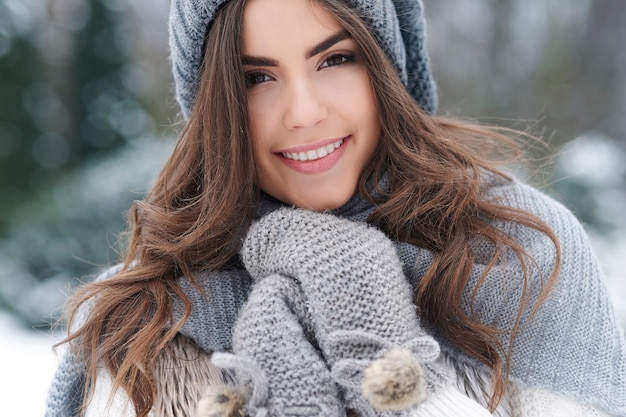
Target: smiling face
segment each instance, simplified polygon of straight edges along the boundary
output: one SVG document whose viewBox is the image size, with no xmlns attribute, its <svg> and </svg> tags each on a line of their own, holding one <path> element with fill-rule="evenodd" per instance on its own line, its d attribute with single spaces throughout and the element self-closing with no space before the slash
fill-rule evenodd
<svg viewBox="0 0 626 417">
<path fill-rule="evenodd" d="M 366 67 L 361 61 L 356 45 L 331 14 L 309 0 L 249 0 L 244 11 L 242 40 L 245 77 L 248 85 L 248 107 L 257 172 L 258 184 L 265 192 L 286 203 L 317 211 L 335 209 L 346 203 L 356 190 L 360 176 L 377 145 L 381 131 L 376 102 Z"/>
</svg>

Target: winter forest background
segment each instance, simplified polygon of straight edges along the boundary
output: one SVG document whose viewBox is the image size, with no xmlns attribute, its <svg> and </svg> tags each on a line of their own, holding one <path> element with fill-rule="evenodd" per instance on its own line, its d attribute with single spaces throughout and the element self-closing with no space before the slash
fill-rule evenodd
<svg viewBox="0 0 626 417">
<path fill-rule="evenodd" d="M 14 363 L 16 354 L 29 361 L 28 386 L 39 377 L 44 391 L 54 363 L 39 360 L 40 355 L 50 355 L 50 326 L 70 288 L 118 258 L 119 234 L 125 227 L 124 215 L 131 201 L 142 197 L 171 148 L 178 126 L 167 53 L 167 13 L 170 0 L 0 0 L 0 326 L 3 332 L 0 356 Z M 619 263 L 626 255 L 626 41 L 626 8 L 621 0 L 424 0 L 428 19 L 429 46 L 440 95 L 440 113 L 476 119 L 487 123 L 527 129 L 542 137 L 548 146 L 533 146 L 532 157 L 538 174 L 530 177 L 577 214 L 589 232 L 606 271 L 609 288 L 622 321 L 626 324 L 626 273 Z M 2 363 L 1 392 L 21 388 L 6 374 L 7 365 Z M 14 348 L 13 341 L 21 341 L 30 348 Z"/>
</svg>

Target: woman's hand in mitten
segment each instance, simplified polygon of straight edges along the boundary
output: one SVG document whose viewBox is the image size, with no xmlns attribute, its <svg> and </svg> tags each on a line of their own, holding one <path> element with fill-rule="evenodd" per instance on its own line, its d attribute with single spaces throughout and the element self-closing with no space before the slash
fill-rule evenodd
<svg viewBox="0 0 626 417">
<path fill-rule="evenodd" d="M 242 249 L 242 258 L 249 273 L 257 281 L 274 274 L 290 277 L 298 281 L 308 301 L 317 331 L 328 333 L 353 330 L 366 331 L 388 339 L 394 335 L 404 335 L 408 330 L 418 327 L 416 312 L 409 286 L 404 277 L 401 264 L 392 243 L 380 230 L 363 223 L 357 223 L 328 214 L 318 213 L 300 209 L 281 209 L 271 213 L 251 226 Z M 397 317 L 404 317 L 399 323 Z"/>
<path fill-rule="evenodd" d="M 212 361 L 221 368 L 235 370 L 237 382 L 235 386 L 212 386 L 199 404 L 196 417 L 232 417 L 245 415 L 252 417 L 345 417 L 345 411 L 339 396 L 338 388 L 321 354 L 310 342 L 308 337 L 310 320 L 300 288 L 294 280 L 274 274 L 256 283 L 247 302 L 241 311 L 233 332 L 233 354 L 215 353 Z"/>
<path fill-rule="evenodd" d="M 362 416 L 376 415 L 372 405 L 379 409 L 406 409 L 424 400 L 428 392 L 433 392 L 450 378 L 445 369 L 433 363 L 439 355 L 439 346 L 433 338 L 421 329 L 409 286 L 404 277 L 401 264 L 391 241 L 380 231 L 364 223 L 356 223 L 328 214 L 322 214 L 299 209 L 282 209 L 271 213 L 252 225 L 243 246 L 242 253 L 244 264 L 255 280 L 260 281 L 274 274 L 290 277 L 300 284 L 310 316 L 315 336 L 326 361 L 332 370 L 334 379 L 343 386 L 347 406 L 354 409 Z"/>
</svg>

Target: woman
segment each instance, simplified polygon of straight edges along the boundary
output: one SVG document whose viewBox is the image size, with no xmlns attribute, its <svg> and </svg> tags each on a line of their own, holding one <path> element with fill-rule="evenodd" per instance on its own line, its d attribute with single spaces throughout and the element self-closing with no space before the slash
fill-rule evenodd
<svg viewBox="0 0 626 417">
<path fill-rule="evenodd" d="M 131 207 L 131 238 L 124 264 L 76 291 L 70 313 L 70 353 L 60 365 L 48 397 L 48 415 L 126 415 L 189 415 L 203 395 L 198 415 L 343 415 L 483 415 L 478 403 L 498 415 L 626 415 L 626 346 L 609 302 L 599 269 L 580 224 L 560 204 L 501 172 L 490 155 L 516 149 L 509 137 L 487 128 L 435 116 L 436 94 L 425 52 L 421 1 L 318 0 L 173 0 L 170 21 L 170 40 L 178 100 L 186 121 L 174 151 L 147 198 Z M 369 371 L 388 358 L 409 376 L 408 400 L 386 405 L 376 401 L 378 387 L 368 391 Z M 212 359 L 224 369 L 235 368 L 238 388 L 222 388 L 222 372 L 209 362 L 211 352 L 233 351 L 235 356 L 217 355 Z M 295 388 L 302 377 L 315 388 L 316 404 L 299 404 Z M 272 354 L 284 340 L 296 356 Z"/>
</svg>

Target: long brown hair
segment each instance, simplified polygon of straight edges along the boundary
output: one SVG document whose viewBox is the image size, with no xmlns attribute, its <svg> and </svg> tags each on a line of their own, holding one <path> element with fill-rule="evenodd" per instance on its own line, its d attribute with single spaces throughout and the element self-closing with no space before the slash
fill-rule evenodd
<svg viewBox="0 0 626 417">
<path fill-rule="evenodd" d="M 114 378 L 114 389 L 123 388 L 131 399 L 138 417 L 146 417 L 154 401 L 155 385 L 152 368 L 159 352 L 171 341 L 191 310 L 191 304 L 176 281 L 183 274 L 195 284 L 193 272 L 200 270 L 219 270 L 229 266 L 253 217 L 259 191 L 255 185 L 255 167 L 251 146 L 240 48 L 241 25 L 245 0 L 230 0 L 217 14 L 207 35 L 205 59 L 199 83 L 197 102 L 173 152 L 146 199 L 133 203 L 129 214 L 130 238 L 122 271 L 110 279 L 83 285 L 72 296 L 69 312 L 70 334 L 66 340 L 87 363 L 86 399 L 95 382 L 98 364 L 104 363 Z M 493 225 L 492 220 L 514 222 L 544 232 L 557 247 L 556 266 L 560 256 L 556 237 L 545 223 L 531 214 L 480 199 L 481 176 L 485 173 L 506 177 L 486 155 L 489 145 L 495 151 L 518 149 L 509 135 L 479 125 L 426 115 L 407 92 L 393 68 L 360 18 L 339 0 L 315 0 L 333 14 L 354 40 L 369 71 L 383 126 L 380 142 L 372 161 L 362 174 L 358 190 L 378 206 L 368 221 L 378 224 L 389 236 L 431 250 L 433 261 L 417 288 L 416 302 L 425 318 L 462 351 L 493 369 L 493 392 L 489 406 L 494 409 L 504 393 L 510 353 L 498 340 L 504 330 L 512 342 L 528 297 L 522 301 L 514 329 L 495 329 L 478 322 L 461 305 L 474 261 L 473 245 L 479 237 L 493 244 L 494 252 L 483 279 L 506 248 L 512 249 L 521 262 L 525 282 L 529 279 L 527 265 L 532 262 L 517 242 Z M 376 183 L 388 174 L 390 187 L 382 197 L 375 198 L 365 185 L 370 180 Z M 173 323 L 171 293 L 183 299 L 187 313 L 179 322 Z M 550 273 L 536 309 L 558 275 L 557 266 Z M 80 306 L 89 306 L 92 312 L 83 323 L 78 323 Z"/>
</svg>

